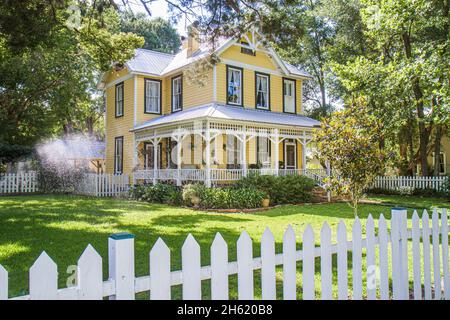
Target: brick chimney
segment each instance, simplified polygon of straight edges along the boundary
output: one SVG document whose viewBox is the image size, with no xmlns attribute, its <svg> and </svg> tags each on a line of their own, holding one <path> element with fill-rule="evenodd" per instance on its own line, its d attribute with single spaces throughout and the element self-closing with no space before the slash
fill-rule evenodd
<svg viewBox="0 0 450 320">
<path fill-rule="evenodd" d="M 189 26 L 188 29 L 188 35 L 186 47 L 185 48 L 184 42 L 182 47 L 187 49 L 187 57 L 191 56 L 198 50 L 200 45 L 199 40 L 199 33 L 197 27 L 198 23 L 195 22 Z"/>
</svg>

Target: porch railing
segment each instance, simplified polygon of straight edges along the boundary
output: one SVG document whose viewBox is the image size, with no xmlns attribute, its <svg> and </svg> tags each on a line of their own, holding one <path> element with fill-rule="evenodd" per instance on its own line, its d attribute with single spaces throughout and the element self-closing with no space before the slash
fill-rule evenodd
<svg viewBox="0 0 450 320">
<path fill-rule="evenodd" d="M 243 177 L 253 174 L 262 175 L 277 175 L 281 176 L 292 175 L 305 175 L 315 180 L 318 184 L 322 183 L 323 179 L 326 175 L 326 171 L 321 169 L 309 169 L 305 170 L 299 169 L 279 169 L 264 168 L 260 169 L 210 169 L 209 174 L 209 180 L 213 183 L 239 180 Z M 141 180 L 164 181 L 175 181 L 179 183 L 187 181 L 206 181 L 208 176 L 206 169 L 162 169 L 154 170 L 151 169 L 147 170 L 139 170 L 134 173 L 134 180 Z"/>
</svg>

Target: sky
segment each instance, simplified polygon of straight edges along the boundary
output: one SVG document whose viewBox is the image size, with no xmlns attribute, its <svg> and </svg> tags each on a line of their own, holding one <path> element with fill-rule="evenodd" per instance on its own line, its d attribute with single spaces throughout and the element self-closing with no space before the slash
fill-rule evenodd
<svg viewBox="0 0 450 320">
<path fill-rule="evenodd" d="M 153 18 L 157 17 L 161 17 L 167 20 L 169 18 L 167 1 L 163 0 L 157 0 L 152 2 L 150 6 L 150 10 Z M 146 13 L 146 12 L 139 0 L 130 0 L 129 2 L 131 7 L 134 12 L 142 12 Z M 187 35 L 186 28 L 186 21 L 182 17 L 175 27 L 180 35 Z"/>
</svg>

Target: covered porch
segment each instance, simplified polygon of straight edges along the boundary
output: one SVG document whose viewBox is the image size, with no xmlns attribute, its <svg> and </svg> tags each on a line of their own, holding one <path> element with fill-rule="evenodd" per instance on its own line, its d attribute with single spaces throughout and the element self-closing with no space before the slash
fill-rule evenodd
<svg viewBox="0 0 450 320">
<path fill-rule="evenodd" d="M 133 161 L 134 165 L 134 183 L 155 183 L 159 181 L 170 181 L 180 185 L 187 182 L 203 182 L 208 186 L 233 182 L 251 174 L 290 175 L 306 175 L 318 180 L 326 174 L 324 169 L 308 170 L 306 160 L 307 149 L 312 139 L 312 130 L 318 125 L 317 121 L 301 116 L 273 113 L 226 106 L 214 106 L 194 108 L 152 120 L 134 128 L 135 140 Z"/>
</svg>

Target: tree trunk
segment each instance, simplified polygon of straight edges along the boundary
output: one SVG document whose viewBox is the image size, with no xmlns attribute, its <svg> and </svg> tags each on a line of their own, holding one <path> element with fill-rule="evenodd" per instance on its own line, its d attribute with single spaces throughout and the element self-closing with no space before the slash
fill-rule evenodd
<svg viewBox="0 0 450 320">
<path fill-rule="evenodd" d="M 421 167 L 421 172 L 422 176 L 427 176 L 428 174 L 427 152 L 427 148 L 429 140 L 429 133 L 425 125 L 425 119 L 423 99 L 423 95 L 418 77 L 414 77 L 412 80 L 412 86 L 414 97 L 416 101 L 416 106 L 418 119 L 419 135 L 419 156 Z M 402 36 L 403 43 L 406 57 L 410 60 L 412 58 L 411 49 L 411 40 L 409 34 L 405 33 Z"/>
<path fill-rule="evenodd" d="M 442 131 L 442 127 L 441 125 L 437 125 L 436 128 L 436 132 L 434 146 L 434 168 L 433 172 L 435 176 L 438 176 L 439 174 L 439 169 L 441 145 Z"/>
</svg>

